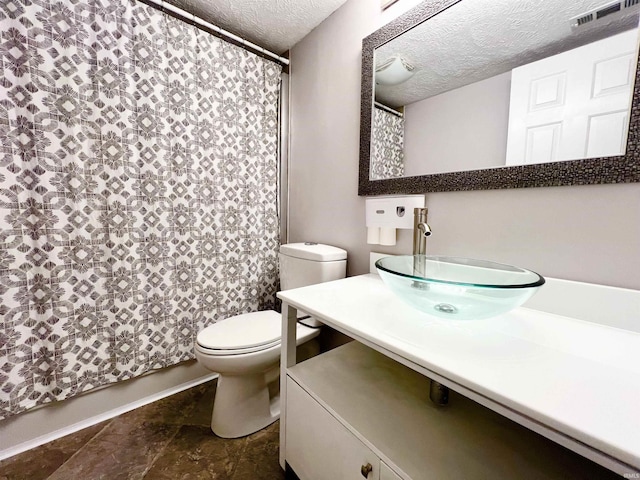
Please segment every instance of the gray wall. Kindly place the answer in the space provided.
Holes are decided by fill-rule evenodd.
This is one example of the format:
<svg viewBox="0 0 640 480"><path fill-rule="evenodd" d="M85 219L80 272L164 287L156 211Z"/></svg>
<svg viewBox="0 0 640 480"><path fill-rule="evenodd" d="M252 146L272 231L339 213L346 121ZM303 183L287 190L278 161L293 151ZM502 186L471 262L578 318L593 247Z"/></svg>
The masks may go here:
<svg viewBox="0 0 640 480"><path fill-rule="evenodd" d="M434 231L428 242L429 253L460 255L510 263L535 270L547 276L640 289L640 184L624 184L520 189L491 191L431 193L427 195L430 223ZM359 138L361 39L383 24L378 2L369 0L350 0L292 49L291 90L290 198L289 241L313 240L345 248L349 254L349 275L367 273L369 250L390 253L411 253L411 236L409 231L400 231L398 246L372 248L366 244L364 221L364 199L357 196L357 181ZM395 6L385 12L387 20Z"/></svg>
<svg viewBox="0 0 640 480"><path fill-rule="evenodd" d="M485 168L505 165L509 116L511 71L444 93L405 106L405 131L404 140L405 162L405 175L410 176Z"/></svg>

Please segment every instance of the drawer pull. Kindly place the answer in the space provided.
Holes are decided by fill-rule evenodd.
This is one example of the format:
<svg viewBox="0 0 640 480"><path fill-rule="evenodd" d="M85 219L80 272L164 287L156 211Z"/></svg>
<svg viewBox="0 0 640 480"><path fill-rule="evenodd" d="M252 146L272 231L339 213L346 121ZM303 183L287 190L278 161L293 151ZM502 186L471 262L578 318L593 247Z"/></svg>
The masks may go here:
<svg viewBox="0 0 640 480"><path fill-rule="evenodd" d="M361 473L363 477L368 478L368 475L372 472L373 468L371 464L369 463L365 464L367 465L362 465L361 468Z"/></svg>

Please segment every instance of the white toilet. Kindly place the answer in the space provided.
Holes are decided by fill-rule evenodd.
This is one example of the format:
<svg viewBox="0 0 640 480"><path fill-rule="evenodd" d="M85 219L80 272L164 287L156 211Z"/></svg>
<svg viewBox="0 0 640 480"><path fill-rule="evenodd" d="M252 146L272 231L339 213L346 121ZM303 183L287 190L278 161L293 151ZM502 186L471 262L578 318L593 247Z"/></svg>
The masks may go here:
<svg viewBox="0 0 640 480"><path fill-rule="evenodd" d="M282 319L280 313L270 310L234 316L204 328L197 336L195 347L196 358L203 366L219 374L213 410L211 428L216 435L225 438L235 438L251 434L267 426L279 418L280 413L278 381ZM307 242L281 245L279 257L281 290L285 290L344 278L346 274L346 251L335 247ZM299 311L297 330L297 345L301 345L319 335L320 322Z"/></svg>

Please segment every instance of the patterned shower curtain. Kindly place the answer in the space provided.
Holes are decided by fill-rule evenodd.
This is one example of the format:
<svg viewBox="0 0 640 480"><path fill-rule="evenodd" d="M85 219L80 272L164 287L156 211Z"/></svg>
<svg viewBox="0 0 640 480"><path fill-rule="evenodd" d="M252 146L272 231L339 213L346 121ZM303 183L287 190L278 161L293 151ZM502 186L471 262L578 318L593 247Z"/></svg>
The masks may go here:
<svg viewBox="0 0 640 480"><path fill-rule="evenodd" d="M373 113L372 138L370 174L370 179L375 180L402 177L404 173L404 118L376 107Z"/></svg>
<svg viewBox="0 0 640 480"><path fill-rule="evenodd" d="M0 4L0 138L2 142L0 160L0 419L40 404L63 399L105 384L122 380L193 358L193 341L198 330L220 318L273 306L278 271L277 161L280 67L143 4L126 0L3 0Z"/></svg>

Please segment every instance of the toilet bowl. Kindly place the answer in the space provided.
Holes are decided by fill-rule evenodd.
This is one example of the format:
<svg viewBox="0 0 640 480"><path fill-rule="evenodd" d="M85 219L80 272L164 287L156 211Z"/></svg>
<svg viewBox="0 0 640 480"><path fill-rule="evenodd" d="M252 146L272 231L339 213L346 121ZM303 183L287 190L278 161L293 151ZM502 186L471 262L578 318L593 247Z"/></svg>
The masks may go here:
<svg viewBox="0 0 640 480"><path fill-rule="evenodd" d="M208 369L219 373L212 417L211 428L216 435L225 438L235 438L251 434L269 425L279 418L279 391L277 383L279 374L281 315L272 310L251 313L234 317L221 321L202 330L198 336L195 347L196 359ZM300 345L318 336L320 329L297 324L297 344ZM239 334L247 333L250 339L238 340L234 330Z"/></svg>
<svg viewBox="0 0 640 480"><path fill-rule="evenodd" d="M278 419L280 414L279 389L278 383L282 320L281 315L273 310L238 315L210 325L198 333L194 349L197 360L205 367L219 374L212 416L211 427L215 434L224 438L235 438L248 435L264 428ZM334 247L310 243L282 245L279 256L282 287L288 289L343 278L346 272L346 251ZM298 312L299 320L297 327L297 345L301 348L314 342L308 342L320 334L319 323L302 312Z"/></svg>

